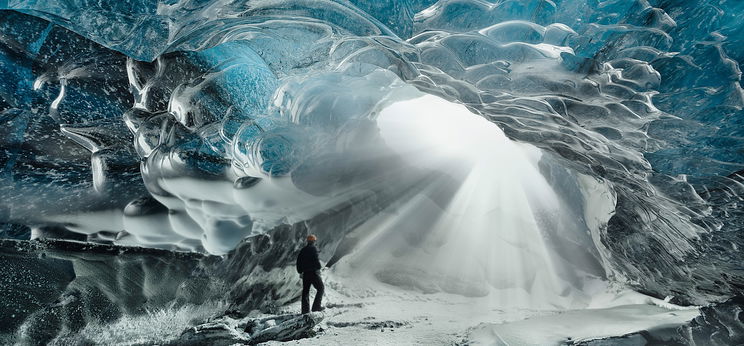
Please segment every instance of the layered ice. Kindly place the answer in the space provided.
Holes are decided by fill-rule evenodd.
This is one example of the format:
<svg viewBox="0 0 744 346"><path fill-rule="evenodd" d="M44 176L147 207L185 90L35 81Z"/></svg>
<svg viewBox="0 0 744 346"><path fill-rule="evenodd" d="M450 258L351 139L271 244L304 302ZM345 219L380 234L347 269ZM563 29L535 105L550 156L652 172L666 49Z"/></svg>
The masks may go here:
<svg viewBox="0 0 744 346"><path fill-rule="evenodd" d="M371 2L355 1L256 0L244 2L171 0L110 2L74 1L0 1L0 118L3 122L0 220L7 233L83 239L127 245L227 254L247 238L326 214L357 201L373 208L341 223L348 228L333 230L329 250L341 243L361 246L351 256L384 266L402 263L399 273L379 273L378 279L479 295L484 285L530 287L527 291L582 292L579 276L588 275L619 281L659 296L675 296L680 302L703 303L740 293L741 199L742 144L741 33L741 3L729 1L574 1L396 0ZM498 125L482 136L441 136L452 128L448 121L467 123L484 119ZM449 260L473 286L446 287L454 270L433 274L422 262L445 266ZM365 246L385 249L374 257L364 257ZM439 114L457 114L460 120L442 120ZM446 260L456 253L468 253L466 258ZM415 280L424 269L426 280Z"/></svg>

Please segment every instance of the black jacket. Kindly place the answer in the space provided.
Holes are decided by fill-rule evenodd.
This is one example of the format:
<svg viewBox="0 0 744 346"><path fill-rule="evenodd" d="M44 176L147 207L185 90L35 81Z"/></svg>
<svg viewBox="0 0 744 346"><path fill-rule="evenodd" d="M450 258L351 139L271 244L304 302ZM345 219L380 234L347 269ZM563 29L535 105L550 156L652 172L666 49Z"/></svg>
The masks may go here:
<svg viewBox="0 0 744 346"><path fill-rule="evenodd" d="M314 272L321 269L321 265L318 256L318 251L316 247L312 244L307 244L299 253L297 259L297 264L296 264L298 273Z"/></svg>

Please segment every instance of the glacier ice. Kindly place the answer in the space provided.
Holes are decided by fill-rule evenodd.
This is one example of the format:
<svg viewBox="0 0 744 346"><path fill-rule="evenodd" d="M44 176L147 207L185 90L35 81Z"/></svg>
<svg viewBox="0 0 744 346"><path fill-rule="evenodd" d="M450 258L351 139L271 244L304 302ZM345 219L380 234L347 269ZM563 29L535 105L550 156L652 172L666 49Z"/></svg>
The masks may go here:
<svg viewBox="0 0 744 346"><path fill-rule="evenodd" d="M387 0L383 1L305 0L160 0L156 1L0 0L0 117L2 123L0 235L18 237L84 239L99 242L219 254L234 253L248 236L254 239L321 218L330 218L326 259L334 261L362 237L362 230L419 194L421 209L434 210L458 199L457 189L492 190L508 161L483 168L478 186L467 185L465 155L433 155L430 144L405 127L384 130L382 117L392 109L430 96L496 124L513 146L528 146L540 154L533 162L540 174L533 180L550 186L558 211L543 217L567 222L542 233L566 262L585 265L584 270L662 297L674 295L679 302L701 304L740 294L744 279L740 266L744 156L741 64L744 60L741 14L744 3L732 1L626 0ZM419 251L413 230L407 242L390 252ZM461 139L444 137L443 151L463 144ZM273 249L286 257L295 244ZM403 137L394 145L390 132ZM486 150L467 140L473 151ZM234 294L250 294L245 286ZM425 211L410 218L427 218Z"/></svg>

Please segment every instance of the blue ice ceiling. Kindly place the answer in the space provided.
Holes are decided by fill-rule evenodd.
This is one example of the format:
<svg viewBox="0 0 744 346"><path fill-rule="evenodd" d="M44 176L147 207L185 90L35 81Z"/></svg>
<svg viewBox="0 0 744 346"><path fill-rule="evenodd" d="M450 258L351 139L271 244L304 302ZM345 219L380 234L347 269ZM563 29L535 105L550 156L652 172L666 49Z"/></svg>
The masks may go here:
<svg viewBox="0 0 744 346"><path fill-rule="evenodd" d="M2 127L0 219L8 235L26 224L36 235L57 232L93 240L220 253L231 251L244 236L314 215L358 196L355 191L379 191L404 163L378 147L373 121L383 107L404 98L410 87L466 106L470 111L497 124L511 139L540 147L567 169L609 185L617 198L613 217L596 230L595 245L609 276L657 293L699 302L741 291L744 284L739 247L743 244L741 203L744 162L744 116L740 65L744 58L742 1L481 1L477 0L405 1L256 0L250 1L47 1L0 1L0 116ZM247 196L234 191L258 191ZM377 156L361 161L373 150Z"/></svg>

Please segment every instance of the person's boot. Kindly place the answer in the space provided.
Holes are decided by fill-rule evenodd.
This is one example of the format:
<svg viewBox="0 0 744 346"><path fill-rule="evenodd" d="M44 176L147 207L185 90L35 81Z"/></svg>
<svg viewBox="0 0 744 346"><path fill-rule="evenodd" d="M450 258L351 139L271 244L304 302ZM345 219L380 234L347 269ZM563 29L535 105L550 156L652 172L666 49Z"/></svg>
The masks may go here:
<svg viewBox="0 0 744 346"><path fill-rule="evenodd" d="M322 307L322 300L321 302L322 296L320 295L316 295L316 298L313 303L312 307L312 311L315 312L320 312L324 310L324 307Z"/></svg>

